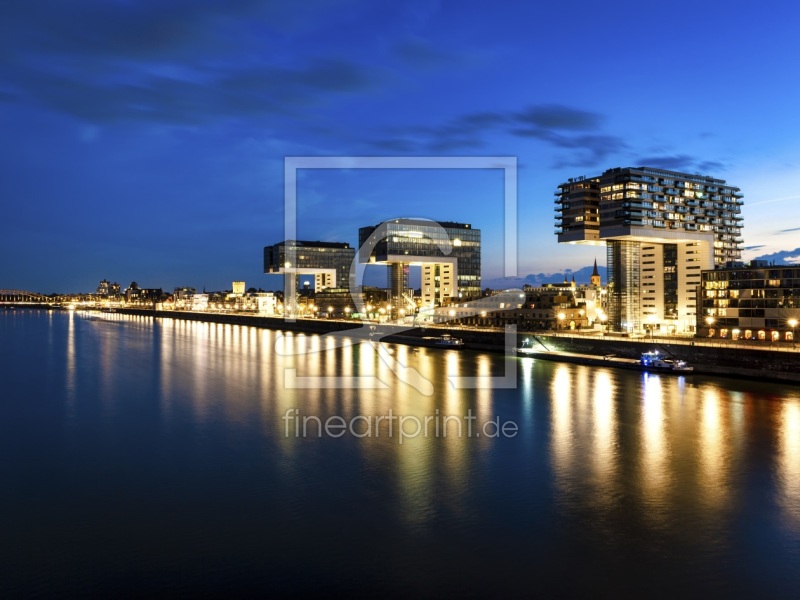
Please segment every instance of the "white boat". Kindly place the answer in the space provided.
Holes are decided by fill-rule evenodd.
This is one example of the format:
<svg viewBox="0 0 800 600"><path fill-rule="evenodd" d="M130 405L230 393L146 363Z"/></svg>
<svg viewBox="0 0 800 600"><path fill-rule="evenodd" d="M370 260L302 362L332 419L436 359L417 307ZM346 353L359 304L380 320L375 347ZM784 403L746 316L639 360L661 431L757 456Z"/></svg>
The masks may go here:
<svg viewBox="0 0 800 600"><path fill-rule="evenodd" d="M643 370L661 372L691 372L695 369L683 360L668 358L664 356L660 355L658 351L650 351L642 354L640 358L640 365Z"/></svg>

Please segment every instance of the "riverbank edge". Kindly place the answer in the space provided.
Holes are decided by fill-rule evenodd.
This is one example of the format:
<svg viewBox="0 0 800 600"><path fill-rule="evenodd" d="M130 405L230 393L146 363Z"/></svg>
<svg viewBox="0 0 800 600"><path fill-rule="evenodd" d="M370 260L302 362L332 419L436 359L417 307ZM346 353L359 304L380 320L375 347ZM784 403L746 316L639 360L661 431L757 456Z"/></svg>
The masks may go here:
<svg viewBox="0 0 800 600"><path fill-rule="evenodd" d="M694 345L690 343L673 343L664 338L648 341L611 337L569 336L520 332L515 345L522 345L522 340L528 339L545 350L603 357L608 356L638 359L642 353L654 350L682 359L693 365L696 374L730 377L773 382L800 384L800 352L717 346ZM156 311L148 309L121 308L115 310L117 314L256 327L287 332L318 334L352 331L355 335L387 342L415 346L434 347L436 337L447 334L464 339L466 349L502 353L506 350L504 332L455 328L399 327L386 324L362 323L323 319L301 319L289 321L279 317L265 317L250 315L177 311ZM574 363L569 357L555 356L551 360Z"/></svg>

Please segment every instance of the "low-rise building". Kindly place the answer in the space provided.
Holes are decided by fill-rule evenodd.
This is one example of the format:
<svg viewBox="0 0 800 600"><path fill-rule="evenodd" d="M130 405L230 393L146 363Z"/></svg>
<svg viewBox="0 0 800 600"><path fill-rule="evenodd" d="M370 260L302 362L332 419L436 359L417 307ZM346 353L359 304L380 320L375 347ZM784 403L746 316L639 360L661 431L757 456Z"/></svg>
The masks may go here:
<svg viewBox="0 0 800 600"><path fill-rule="evenodd" d="M701 308L698 315L697 325L698 337L773 342L794 341L797 326L800 321L800 266L786 265L771 265L763 261L753 261L747 266L733 266L728 268L702 272L700 288Z"/></svg>

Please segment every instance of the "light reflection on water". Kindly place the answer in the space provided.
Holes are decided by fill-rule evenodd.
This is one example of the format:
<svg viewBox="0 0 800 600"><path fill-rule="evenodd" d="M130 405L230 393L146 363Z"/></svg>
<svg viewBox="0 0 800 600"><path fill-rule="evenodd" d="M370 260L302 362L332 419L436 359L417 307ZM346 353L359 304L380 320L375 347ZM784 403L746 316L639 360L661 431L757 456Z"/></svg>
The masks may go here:
<svg viewBox="0 0 800 600"><path fill-rule="evenodd" d="M779 431L779 446L780 450L779 475L781 486L781 503L786 519L795 532L800 532L800 403L796 402L792 403L786 402L783 406Z"/></svg>
<svg viewBox="0 0 800 600"><path fill-rule="evenodd" d="M542 592L592 592L591 580L601 575L612 592L648 591L655 582L670 593L689 585L712 591L767 590L779 580L783 589L800 589L794 565L800 556L800 402L796 388L699 377L673 377L519 359L517 389L456 389L447 377L497 377L505 373L502 357L486 354L384 345L210 323L105 315L101 320L78 314L19 314L0 316L6 377L0 431L5 457L18 457L4 467L8 491L0 502L7 539L0 556L15 572L18 585L28 585L43 569L54 592L86 579L103 588L96 561L120 579L133 562L141 574L190 569L197 581L207 581L197 564L214 564L220 586L241 580L262 587L302 573L306 588L350 580L416 593L518 591L535 576ZM397 430L390 439L386 422L363 438L319 436L315 426L298 438L282 417L296 409L301 416L385 416L390 408L397 415L464 417L471 410L478 425L495 418L519 424L515 438L468 437L450 425L447 437L421 436L399 443ZM378 377L384 388L285 387L290 370L299 378ZM129 520L143 531L158 531L164 548L180 547L188 534L193 543L180 560L155 551L152 542L131 533ZM381 351L403 368L414 369L434 386L432 396L399 381ZM503 573L505 585L482 588L480 582L454 583L463 572ZM48 347L46 367L22 360L39 346ZM768 553L770 567L745 568ZM62 570L63 555L78 557ZM136 585L158 585L156 575ZM31 484L30 472L44 474ZM294 351L276 353L276 344Z"/></svg>

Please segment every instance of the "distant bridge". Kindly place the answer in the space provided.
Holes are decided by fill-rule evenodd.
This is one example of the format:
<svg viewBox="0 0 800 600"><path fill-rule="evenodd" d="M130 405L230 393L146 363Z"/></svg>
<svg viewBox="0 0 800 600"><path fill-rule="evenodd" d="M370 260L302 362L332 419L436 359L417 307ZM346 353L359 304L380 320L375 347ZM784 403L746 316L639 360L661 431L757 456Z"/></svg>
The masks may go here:
<svg viewBox="0 0 800 600"><path fill-rule="evenodd" d="M0 303L31 303L46 302L50 299L41 294L22 290L0 290Z"/></svg>

